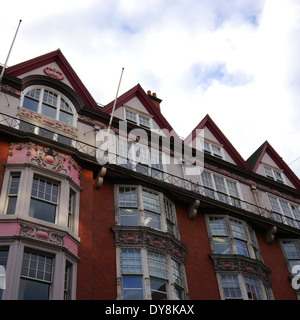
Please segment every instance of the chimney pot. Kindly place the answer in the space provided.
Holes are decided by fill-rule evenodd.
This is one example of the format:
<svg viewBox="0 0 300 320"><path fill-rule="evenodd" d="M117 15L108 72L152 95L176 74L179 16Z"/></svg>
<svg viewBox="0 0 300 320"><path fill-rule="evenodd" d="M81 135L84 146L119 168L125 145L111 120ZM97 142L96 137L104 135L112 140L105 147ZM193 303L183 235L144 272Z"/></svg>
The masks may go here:
<svg viewBox="0 0 300 320"><path fill-rule="evenodd" d="M151 95L151 91L149 89L147 92L148 95Z"/></svg>
<svg viewBox="0 0 300 320"><path fill-rule="evenodd" d="M157 97L156 93L151 94L156 98Z"/></svg>

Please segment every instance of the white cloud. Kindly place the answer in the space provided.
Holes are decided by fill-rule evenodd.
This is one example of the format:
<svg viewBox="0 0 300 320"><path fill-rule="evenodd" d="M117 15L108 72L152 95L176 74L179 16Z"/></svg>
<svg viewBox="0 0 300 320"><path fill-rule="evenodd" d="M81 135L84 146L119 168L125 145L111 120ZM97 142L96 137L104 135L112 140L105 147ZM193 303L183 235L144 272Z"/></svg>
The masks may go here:
<svg viewBox="0 0 300 320"><path fill-rule="evenodd" d="M118 0L54 1L47 5L40 1L11 1L4 3L4 14L1 20L2 40L0 62L4 61L19 19L23 20L9 64L14 64L47 52L60 48L83 82L97 101L105 104L114 99L121 69L125 67L121 88L121 94L139 83L147 90L156 91L162 102L162 112L180 136L186 136L208 113L245 159L253 153L265 140L269 141L288 164L299 156L299 123L300 111L298 107L299 95L300 65L299 61L300 6L297 0L171 0L122 1ZM293 163L293 168L300 177L300 160Z"/></svg>

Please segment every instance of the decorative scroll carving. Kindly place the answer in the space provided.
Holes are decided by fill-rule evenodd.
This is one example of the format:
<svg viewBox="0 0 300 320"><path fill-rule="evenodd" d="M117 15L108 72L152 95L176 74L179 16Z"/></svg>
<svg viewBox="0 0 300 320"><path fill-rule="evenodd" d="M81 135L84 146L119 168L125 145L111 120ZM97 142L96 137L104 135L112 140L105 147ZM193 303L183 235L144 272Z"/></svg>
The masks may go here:
<svg viewBox="0 0 300 320"><path fill-rule="evenodd" d="M147 227L141 227L133 228L135 227L126 228L117 226L111 227L115 233L115 245L134 245L145 246L149 248L155 248L170 253L178 258L182 261L184 261L185 254L186 248L184 244L175 238L171 235L167 233L161 232L157 230L153 230Z"/></svg>
<svg viewBox="0 0 300 320"><path fill-rule="evenodd" d="M269 286L271 285L270 278L271 270L264 265L260 260L253 259L240 255L231 255L211 254L210 257L213 260L215 272L217 273L228 272L236 272L241 273L248 276L253 276L265 282Z"/></svg>
<svg viewBox="0 0 300 320"><path fill-rule="evenodd" d="M30 163L41 167L46 168L52 171L70 176L76 183L81 184L79 183L81 172L81 167L75 162L71 156L58 152L53 149L40 146L30 142L26 143L11 143L8 155L9 155L8 163ZM20 151L20 153L14 152L16 151Z"/></svg>
<svg viewBox="0 0 300 320"><path fill-rule="evenodd" d="M28 238L45 242L56 245L63 246L64 242L63 237L64 239L64 235L57 232L57 231L42 227L30 224L23 223L21 222L20 224L22 227L20 231L20 235Z"/></svg>

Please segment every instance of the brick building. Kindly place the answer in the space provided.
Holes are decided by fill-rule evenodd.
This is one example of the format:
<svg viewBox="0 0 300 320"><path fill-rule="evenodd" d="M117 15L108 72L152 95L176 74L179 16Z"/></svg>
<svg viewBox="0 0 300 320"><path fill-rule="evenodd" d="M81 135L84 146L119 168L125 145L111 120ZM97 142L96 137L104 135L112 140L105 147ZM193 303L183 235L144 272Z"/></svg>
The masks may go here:
<svg viewBox="0 0 300 320"><path fill-rule="evenodd" d="M110 133L105 137L115 101L103 106L98 105L78 77L60 50L57 50L6 69L1 85L0 105L0 266L5 268L5 289L0 277L0 300L19 299L119 299L171 300L178 299L210 300L229 299L299 299L298 285L294 280L300 260L300 180L266 140L246 162L208 114L185 140L180 139L161 112L159 99L155 93L147 92L138 84L117 99Z"/></svg>

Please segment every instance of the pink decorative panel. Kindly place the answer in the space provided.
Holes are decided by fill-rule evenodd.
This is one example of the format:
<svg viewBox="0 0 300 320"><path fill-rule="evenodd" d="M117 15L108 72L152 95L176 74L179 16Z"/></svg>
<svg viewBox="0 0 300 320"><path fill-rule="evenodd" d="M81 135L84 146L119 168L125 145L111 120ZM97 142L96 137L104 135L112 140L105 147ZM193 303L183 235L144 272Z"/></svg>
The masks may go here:
<svg viewBox="0 0 300 320"><path fill-rule="evenodd" d="M7 163L30 163L68 176L76 183L80 186L80 181L81 167L73 160L71 156L58 152L51 148L46 148L30 142L26 143L11 143Z"/></svg>

